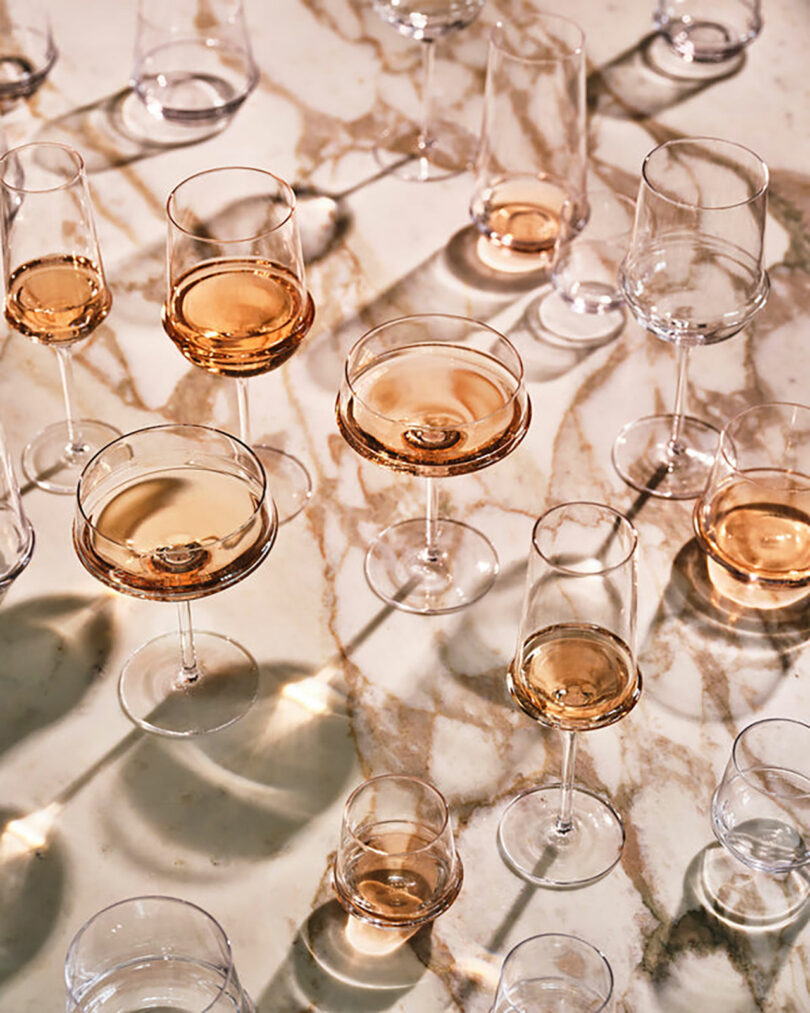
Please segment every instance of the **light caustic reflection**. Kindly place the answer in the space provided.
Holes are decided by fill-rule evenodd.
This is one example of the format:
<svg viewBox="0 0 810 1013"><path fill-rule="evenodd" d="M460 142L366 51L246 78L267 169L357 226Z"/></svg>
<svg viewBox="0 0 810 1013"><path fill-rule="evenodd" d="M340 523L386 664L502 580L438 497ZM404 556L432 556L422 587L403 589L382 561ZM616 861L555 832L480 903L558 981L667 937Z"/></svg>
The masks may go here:
<svg viewBox="0 0 810 1013"><path fill-rule="evenodd" d="M43 808L7 823L0 837L0 866L25 855L41 850L46 846L50 832L62 808L61 803L54 802Z"/></svg>

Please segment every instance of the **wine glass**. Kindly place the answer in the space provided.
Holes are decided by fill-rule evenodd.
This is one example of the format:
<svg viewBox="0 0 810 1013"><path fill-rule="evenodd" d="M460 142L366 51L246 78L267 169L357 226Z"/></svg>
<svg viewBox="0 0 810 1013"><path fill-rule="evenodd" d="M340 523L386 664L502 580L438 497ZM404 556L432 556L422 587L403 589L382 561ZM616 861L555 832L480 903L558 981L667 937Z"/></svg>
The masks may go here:
<svg viewBox="0 0 810 1013"><path fill-rule="evenodd" d="M387 774L371 778L353 791L345 805L339 843L334 865L334 882L338 899L349 915L377 928L409 932L434 919L448 909L460 892L463 876L462 863L455 848L447 803L439 791L427 782L410 775Z"/></svg>
<svg viewBox="0 0 810 1013"><path fill-rule="evenodd" d="M659 0L654 17L655 26L678 56L688 63L720 63L740 55L743 49L757 37L762 27L760 0Z"/></svg>
<svg viewBox="0 0 810 1013"><path fill-rule="evenodd" d="M409 129L405 136L387 137L386 152L377 147L377 156L383 164L393 159L393 171L400 177L420 181L438 180L456 174L465 168L472 161L474 140L461 130L443 122L440 134L436 134L432 111L434 83L435 42L445 34L465 28L476 19L484 5L484 0L373 0L374 11L385 21L393 26L402 34L422 42L422 106L418 130Z"/></svg>
<svg viewBox="0 0 810 1013"><path fill-rule="evenodd" d="M574 786L576 732L604 727L621 719L638 703L642 679L635 660L637 593L637 534L632 524L619 512L599 503L571 502L551 508L535 523L516 655L508 672L508 687L517 705L539 723L562 731L564 739L562 783L531 788L509 803L499 826L498 842L509 865L528 881L551 887L583 885L601 877L620 860L625 836L621 818L610 802L588 789Z"/></svg>
<svg viewBox="0 0 810 1013"><path fill-rule="evenodd" d="M188 360L210 372L236 378L241 440L251 446L247 378L279 368L297 349L310 329L314 316L314 304L306 288L294 193L287 183L265 170L246 167L221 167L197 173L177 185L167 200L168 240L168 292L162 315L164 330ZM311 479L304 465L296 458L276 448L260 445L252 447L264 467L281 524L302 510L311 493Z"/></svg>
<svg viewBox="0 0 810 1013"><path fill-rule="evenodd" d="M92 575L116 590L140 598L178 603L179 634L166 634L147 643L131 656L120 675L119 694L123 709L136 724L148 731L178 738L218 730L241 718L254 700L259 672L252 656L229 637L192 630L190 601L218 592L244 578L264 560L276 537L277 519L261 465L251 450L235 437L204 426L168 424L139 430L112 442L92 459L79 480L73 536L78 558Z"/></svg>
<svg viewBox="0 0 810 1013"><path fill-rule="evenodd" d="M72 354L77 342L91 334L107 316L112 302L102 265L82 157L69 146L48 142L34 142L11 149L0 158L0 194L2 201L4 277L6 286L5 315L10 326L33 341L52 347L58 355L67 420L48 426L25 447L22 467L27 478L46 491L74 495L79 474L95 452L120 434L118 430L100 421L75 418L73 403Z"/></svg>
<svg viewBox="0 0 810 1013"><path fill-rule="evenodd" d="M694 509L693 520L698 543L706 555L708 574L715 589L725 598L745 607L768 610L793 605L810 594L810 408L798 404L772 403L751 407L736 415L723 429L710 478Z"/></svg>
<svg viewBox="0 0 810 1013"><path fill-rule="evenodd" d="M630 248L619 272L629 311L655 336L676 345L678 363L675 402L672 414L654 415L629 423L620 431L613 448L613 464L624 481L640 491L663 498L690 499L699 495L706 484L719 435L713 425L684 414L688 358L693 346L726 340L747 325L766 302L770 283L762 264L768 170L760 157L739 144L714 138L688 138L666 142L649 153L644 160Z"/></svg>
<svg viewBox="0 0 810 1013"><path fill-rule="evenodd" d="M533 936L517 944L509 953L503 963L492 1013L534 1013L557 1010L573 1013L598 1013L608 1008L613 992L613 972L605 956L588 942L571 935L550 933Z"/></svg>
<svg viewBox="0 0 810 1013"><path fill-rule="evenodd" d="M396 523L377 536L367 552L364 569L371 588L385 601L398 609L421 614L437 614L462 608L481 597L489 589L499 569L495 549L480 532L461 522L438 518L438 477L470 473L503 459L520 443L529 427L531 408L519 355L508 340L489 326L467 318L438 314L402 317L378 326L362 337L349 352L336 405L338 427L349 445L364 458L394 470L421 476L426 479L426 517Z"/></svg>
<svg viewBox="0 0 810 1013"><path fill-rule="evenodd" d="M218 922L200 907L176 897L152 895L122 900L96 913L82 927L71 942L65 961L65 976L67 991L67 1013L119 1013L123 1010L157 1009L182 1013L254 1013L254 1006L239 982L228 937Z"/></svg>
<svg viewBox="0 0 810 1013"><path fill-rule="evenodd" d="M24 512L19 489L12 463L7 447L2 425L0 425L0 598L27 565L32 555L35 541L34 531Z"/></svg>
<svg viewBox="0 0 810 1013"><path fill-rule="evenodd" d="M54 43L48 12L37 0L5 0L0 13L0 102L28 97L35 93L45 80L57 58L58 52Z"/></svg>

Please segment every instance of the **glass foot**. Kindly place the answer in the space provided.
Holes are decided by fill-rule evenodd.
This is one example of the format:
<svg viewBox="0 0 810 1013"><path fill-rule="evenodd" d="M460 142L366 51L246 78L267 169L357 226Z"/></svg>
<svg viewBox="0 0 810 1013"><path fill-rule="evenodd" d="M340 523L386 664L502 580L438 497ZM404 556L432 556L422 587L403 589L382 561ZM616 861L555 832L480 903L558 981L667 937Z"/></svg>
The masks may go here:
<svg viewBox="0 0 810 1013"><path fill-rule="evenodd" d="M510 803L503 815L498 830L498 845L507 864L524 879L541 886L561 888L583 886L598 880L610 871L620 859L625 841L624 828L619 814L609 802L586 789L575 787L573 791L572 828L565 834L558 833L557 822L561 797L561 784L556 784L524 791Z"/></svg>
<svg viewBox="0 0 810 1013"><path fill-rule="evenodd" d="M456 611L476 601L491 588L499 569L497 554L488 539L475 529L461 522L446 520L438 521L434 551L428 553L426 546L427 519L413 519L395 524L381 533L368 549L365 562L366 577L373 591L387 603L400 610L419 614L432 615Z"/></svg>
<svg viewBox="0 0 810 1013"><path fill-rule="evenodd" d="M548 343L571 348L583 348L596 347L609 341L620 333L625 324L625 313L621 305L603 310L579 309L557 291L553 289L537 303L535 310L537 332Z"/></svg>
<svg viewBox="0 0 810 1013"><path fill-rule="evenodd" d="M703 492L714 460L719 436L718 430L708 423L688 416L683 417L678 444L674 449L671 445L673 415L657 415L646 417L628 424L620 432L613 446L612 458L615 469L625 482L637 490L656 497L672 499L695 499Z"/></svg>
<svg viewBox="0 0 810 1013"><path fill-rule="evenodd" d="M67 422L58 422L47 427L33 438L25 448L22 457L22 467L25 475L34 485L48 492L67 495L75 495L79 477L86 464L104 446L122 435L117 429L105 423L93 420L79 419L73 423L76 436L76 446L72 447Z"/></svg>
<svg viewBox="0 0 810 1013"><path fill-rule="evenodd" d="M193 682L182 682L181 677L181 641L178 633L165 634L148 642L132 655L122 670L119 683L119 696L123 709L135 724L148 732L171 737L186 737L217 731L230 725L242 717L254 702L258 686L258 666L252 656L236 642L219 634L194 631L194 640L201 676Z"/></svg>
<svg viewBox="0 0 810 1013"><path fill-rule="evenodd" d="M278 523L282 524L292 519L304 508L312 494L312 480L304 464L297 458L283 451L263 445L253 445L252 449L259 459L265 471L268 490L274 501L278 516Z"/></svg>
<svg viewBox="0 0 810 1013"><path fill-rule="evenodd" d="M443 122L436 126L435 135L426 143L420 143L420 130L414 126L407 126L399 131L389 130L384 132L374 152L376 160L381 167L401 179L418 182L428 182L449 178L466 170L472 165L475 153L476 139L468 132L457 126Z"/></svg>

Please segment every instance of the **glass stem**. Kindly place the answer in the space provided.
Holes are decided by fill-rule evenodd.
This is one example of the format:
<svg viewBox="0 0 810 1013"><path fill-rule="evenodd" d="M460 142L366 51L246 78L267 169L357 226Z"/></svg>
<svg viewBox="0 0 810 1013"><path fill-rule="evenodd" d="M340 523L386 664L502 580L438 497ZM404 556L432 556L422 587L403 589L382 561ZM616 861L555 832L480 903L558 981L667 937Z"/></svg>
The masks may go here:
<svg viewBox="0 0 810 1013"><path fill-rule="evenodd" d="M573 787L576 753L576 733L572 731L563 731L563 747L562 780L559 812L557 817L555 829L558 834L567 834L572 828Z"/></svg>
<svg viewBox="0 0 810 1013"><path fill-rule="evenodd" d="M68 433L68 443L67 447L68 453L80 454L83 449L76 421L72 398L73 382L72 353L70 347L57 347L56 349L59 365L65 409L66 422Z"/></svg>
<svg viewBox="0 0 810 1013"><path fill-rule="evenodd" d="M237 401L240 435L241 440L247 445L251 446L251 439L249 413L248 390L248 383L247 379L242 377L236 379Z"/></svg>
<svg viewBox="0 0 810 1013"><path fill-rule="evenodd" d="M417 143L420 155L424 155L432 143L431 133L432 129L432 115L435 57L434 41L430 40L422 40L422 71L423 81L421 101L421 109L420 130Z"/></svg>
<svg viewBox="0 0 810 1013"><path fill-rule="evenodd" d="M426 487L425 552L427 558L431 563L439 560L439 553L437 549L438 529L438 483L436 479L430 476L425 479Z"/></svg>
<svg viewBox="0 0 810 1013"><path fill-rule="evenodd" d="M200 675L194 639L194 635L191 618L190 601L178 602L178 619L181 650L181 670L180 675L182 683L187 685L196 682Z"/></svg>
<svg viewBox="0 0 810 1013"><path fill-rule="evenodd" d="M687 377L689 358L691 346L679 341L676 345L677 353L677 381L671 431L668 447L669 453L674 454L680 452L683 448L680 442L683 424Z"/></svg>

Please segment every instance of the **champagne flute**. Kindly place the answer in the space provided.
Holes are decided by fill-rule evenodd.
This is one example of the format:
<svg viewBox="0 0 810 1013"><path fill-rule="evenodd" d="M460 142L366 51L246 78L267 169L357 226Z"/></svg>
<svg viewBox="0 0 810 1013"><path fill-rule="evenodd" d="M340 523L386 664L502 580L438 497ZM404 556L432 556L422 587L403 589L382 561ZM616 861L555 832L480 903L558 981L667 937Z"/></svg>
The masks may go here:
<svg viewBox="0 0 810 1013"><path fill-rule="evenodd" d="M400 177L422 182L444 178L462 171L472 162L475 139L449 124L442 124L438 133L433 118L433 101L436 41L444 35L467 27L476 19L484 5L484 0L373 0L374 11L403 35L422 42L422 104L420 122L416 134L411 128L404 136L386 137L386 149L377 148L378 159L384 164L393 161L393 171Z"/></svg>
<svg viewBox="0 0 810 1013"><path fill-rule="evenodd" d="M693 499L703 491L712 463L719 433L713 425L685 414L685 398L689 353L694 346L726 340L744 328L765 304L769 291L768 276L762 265L768 170L758 155L738 144L714 138L687 138L666 142L649 153L643 162L632 241L619 275L629 310L656 337L676 344L678 366L675 402L672 414L654 415L629 423L620 431L613 448L613 463L621 478L638 490L662 498Z"/></svg>
<svg viewBox="0 0 810 1013"><path fill-rule="evenodd" d="M271 549L278 528L274 505L266 493L266 480L260 461L240 440L209 427L171 424L141 429L112 442L92 459L79 480L73 535L78 558L92 575L114 589L138 598L175 602L178 606L179 632L158 637L141 647L125 664L119 680L119 696L126 714L146 731L182 738L223 728L240 718L252 704L257 689L258 669L254 658L231 638L192 629L190 601L230 587L257 568Z"/></svg>
<svg viewBox="0 0 810 1013"><path fill-rule="evenodd" d="M162 315L164 330L188 360L210 372L236 378L241 441L251 446L247 378L279 368L298 348L312 325L315 309L307 289L293 191L287 183L265 170L246 167L222 167L199 172L177 185L167 200L168 240L168 292ZM265 470L281 524L301 511L311 493L312 483L306 468L295 456L262 444L253 447Z"/></svg>
<svg viewBox="0 0 810 1013"><path fill-rule="evenodd" d="M58 356L65 407L66 421L50 425L31 440L23 452L23 469L27 478L46 491L74 495L79 474L95 452L120 434L116 428L99 421L76 418L73 405L72 354L78 342L94 332L110 311L111 297L103 270L82 157L69 146L48 142L34 142L11 149L0 158L0 193L2 200L4 277L6 286L5 315L10 326L33 341L53 347Z"/></svg>
<svg viewBox="0 0 810 1013"><path fill-rule="evenodd" d="M349 351L336 407L338 427L349 445L364 458L392 469L426 478L426 517L397 522L379 535L368 550L364 567L371 589L393 607L420 614L437 614L462 608L481 597L491 586L498 571L498 558L489 540L465 523L438 518L438 477L470 473L503 459L520 443L529 427L531 408L519 355L508 340L489 326L467 318L438 314L427 314L400 318L380 325L363 336Z"/></svg>
<svg viewBox="0 0 810 1013"><path fill-rule="evenodd" d="M541 885L558 887L588 884L606 874L621 857L625 835L621 818L610 802L588 789L573 786L577 732L605 727L623 718L638 702L642 682L635 658L637 595L637 534L632 524L619 512L599 503L573 502L550 508L535 524L516 654L508 674L508 687L517 705L536 721L563 732L563 783L531 788L509 803L499 826L498 841L507 863L527 880Z"/></svg>

